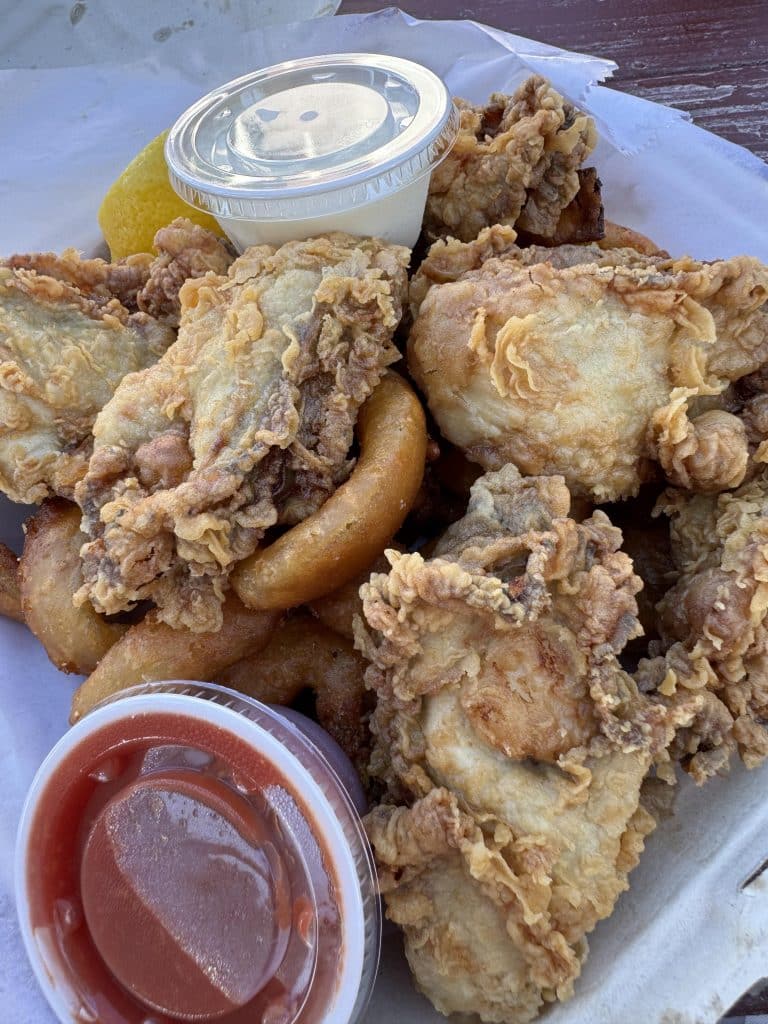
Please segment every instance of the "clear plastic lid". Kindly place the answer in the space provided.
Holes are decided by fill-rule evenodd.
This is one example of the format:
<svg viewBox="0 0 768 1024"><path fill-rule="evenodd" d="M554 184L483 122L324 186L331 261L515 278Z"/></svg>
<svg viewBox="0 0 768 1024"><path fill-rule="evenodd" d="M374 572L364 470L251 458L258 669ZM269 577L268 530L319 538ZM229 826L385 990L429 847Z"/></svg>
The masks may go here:
<svg viewBox="0 0 768 1024"><path fill-rule="evenodd" d="M182 115L170 131L165 150L172 186L184 200L217 216L261 220L307 218L345 210L386 197L429 173L450 149L458 131L458 113L442 80L425 67L407 60L378 54L335 54L286 62L239 78L206 95Z"/></svg>

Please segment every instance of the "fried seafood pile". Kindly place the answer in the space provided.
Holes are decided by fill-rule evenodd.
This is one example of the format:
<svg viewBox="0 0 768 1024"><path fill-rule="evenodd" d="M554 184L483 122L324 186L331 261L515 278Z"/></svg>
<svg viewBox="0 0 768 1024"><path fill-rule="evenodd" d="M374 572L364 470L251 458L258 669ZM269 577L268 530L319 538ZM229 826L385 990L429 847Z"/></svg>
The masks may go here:
<svg viewBox="0 0 768 1024"><path fill-rule="evenodd" d="M528 1021L546 1001L569 996L587 950L585 935L610 912L655 823L642 801L641 786L653 761L663 755L677 727L690 723L698 698L671 709L641 693L617 660L627 641L639 632L635 595L642 585L620 548L621 534L599 510L579 524L569 517L570 496L562 476L523 477L511 465L474 483L466 517L447 530L431 557L391 552L389 574L374 574L362 588L364 622L358 625L358 645L371 663L365 680L378 699L371 723L375 744L370 768L385 783L385 799L368 817L367 828L378 859L389 916L404 928L408 958L418 984L441 1012L476 1012L489 1021Z"/></svg>
<svg viewBox="0 0 768 1024"><path fill-rule="evenodd" d="M483 109L462 101L460 139L432 177L418 258L399 245L342 234L249 249L237 258L214 235L180 220L157 233L155 251L112 264L68 252L11 257L0 264L0 489L14 500L43 503L28 522L21 560L0 544L0 612L26 623L59 668L88 676L73 698L72 720L138 680L185 678L224 683L264 700L308 707L351 757L372 797L367 823L390 919L401 925L415 981L442 1013L478 1014L483 1021L522 1024L552 1001L569 998L587 952L587 935L613 908L655 824L656 797L681 766L698 784L727 769L735 753L751 768L768 756L768 267L746 256L707 263L671 256L642 234L604 220L597 171L582 166L596 144L594 123L538 76L510 96L494 95Z"/></svg>
<svg viewBox="0 0 768 1024"><path fill-rule="evenodd" d="M423 409L409 384L386 368L400 356L392 341L406 299L408 249L338 233L280 247L253 247L236 259L218 237L178 220L156 234L156 254L140 254L118 263L80 259L75 252L14 256L3 262L0 343L7 357L0 392L7 413L1 422L6 471L0 483L10 498L43 501L27 524L22 558L0 547L0 609L27 624L60 670L89 676L72 701L73 722L101 699L139 679L182 678L248 681L268 699L293 701L306 689L317 691L317 714L344 745L364 775L368 740L361 659L343 639L302 613L281 623L284 611L339 588L378 556L401 525L422 483L427 437ZM272 668L290 652L293 680L280 682ZM263 649L261 668L251 661Z"/></svg>
<svg viewBox="0 0 768 1024"><path fill-rule="evenodd" d="M221 606L232 567L253 552L269 526L301 522L317 509L350 474L349 453L357 412L398 354L390 339L400 317L406 282L407 250L340 234L274 247L253 247L231 265L227 275L207 275L182 286L179 336L161 360L143 372L126 376L94 422L94 453L76 494L89 540L83 550L84 598L106 614L123 611L148 598L157 606L164 622L199 632L215 631L221 625Z"/></svg>

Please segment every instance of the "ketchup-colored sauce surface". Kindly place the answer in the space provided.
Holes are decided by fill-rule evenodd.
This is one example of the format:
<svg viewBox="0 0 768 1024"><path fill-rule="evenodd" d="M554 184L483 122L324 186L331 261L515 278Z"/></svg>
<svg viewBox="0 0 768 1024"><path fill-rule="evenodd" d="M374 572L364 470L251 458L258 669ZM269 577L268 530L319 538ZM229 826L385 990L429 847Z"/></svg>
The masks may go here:
<svg viewBox="0 0 768 1024"><path fill-rule="evenodd" d="M53 976L68 989L74 1020L95 1024L167 1024L178 1021L214 1021L226 1024L284 1023L316 1024L333 997L343 954L338 889L330 859L312 825L312 813L283 774L241 739L216 725L180 715L146 713L106 726L85 739L64 761L42 795L32 824L27 867L32 928Z"/></svg>

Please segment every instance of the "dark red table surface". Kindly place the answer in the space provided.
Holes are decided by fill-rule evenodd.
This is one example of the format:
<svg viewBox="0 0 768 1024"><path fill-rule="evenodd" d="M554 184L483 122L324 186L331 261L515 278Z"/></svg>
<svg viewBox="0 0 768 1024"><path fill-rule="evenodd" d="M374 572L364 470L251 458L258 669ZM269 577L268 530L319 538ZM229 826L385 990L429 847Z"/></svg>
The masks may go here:
<svg viewBox="0 0 768 1024"><path fill-rule="evenodd" d="M623 91L687 111L698 125L745 147L768 161L768 0L550 0L547 4L526 0L477 0L473 4L455 0L402 0L396 5L419 19L468 18L547 43L612 59L620 66L609 84ZM730 1013L738 1020L746 1014L768 1014L768 986L744 998ZM379 0L343 0L339 14L376 11L388 4ZM768 954L766 950L766 972L768 976Z"/></svg>
<svg viewBox="0 0 768 1024"><path fill-rule="evenodd" d="M612 59L620 66L610 83L618 89L688 111L697 124L747 148L764 159L768 159L768 0L585 0L550 0L546 4L525 0L477 0L470 4L461 0L403 0L396 5L419 19L469 18L540 41ZM343 0L339 13L369 12L386 6L385 0Z"/></svg>

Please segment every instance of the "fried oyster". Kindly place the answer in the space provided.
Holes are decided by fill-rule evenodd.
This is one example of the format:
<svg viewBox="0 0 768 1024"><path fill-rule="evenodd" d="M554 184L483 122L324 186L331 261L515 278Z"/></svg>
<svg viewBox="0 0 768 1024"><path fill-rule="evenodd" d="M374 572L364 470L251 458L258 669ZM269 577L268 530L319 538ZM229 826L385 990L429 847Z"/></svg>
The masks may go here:
<svg viewBox="0 0 768 1024"><path fill-rule="evenodd" d="M155 362L175 339L172 329L142 312L131 312L109 290L109 278L91 295L66 280L20 267L0 266L0 489L16 502L37 503L54 494L71 498L75 486L85 472L92 444L91 429L98 411L107 403L125 374L142 369ZM134 267L127 266L125 278L133 282ZM75 253L64 254L68 263L76 263Z"/></svg>
<svg viewBox="0 0 768 1024"><path fill-rule="evenodd" d="M185 279L212 271L224 273L234 257L215 235L181 218L156 233L156 254L138 254L112 264L101 259L84 259L75 251L19 254L0 261L0 489L15 501L38 502L55 495L72 499L75 486L85 472L92 447L91 429L96 416L125 375L153 364L174 340L179 310L178 292Z"/></svg>
<svg viewBox="0 0 768 1024"><path fill-rule="evenodd" d="M78 600L90 599L98 611L109 613L129 609L145 598L153 601L163 622L203 633L218 630L228 577L235 563L252 553L268 527L298 522L315 511L346 477L351 467L349 452L357 411L398 354L390 339L401 315L409 250L337 233L307 241L251 248L231 265L228 274L188 281L181 289L181 319L178 340L158 363L143 373L127 375L94 424L95 449L86 475L76 492L89 542L83 547L83 585Z"/></svg>
<svg viewBox="0 0 768 1024"><path fill-rule="evenodd" d="M716 496L691 494L678 490L666 492L659 501L659 510L669 517L673 557L679 574L677 581L657 606L659 629L666 648L664 655L641 663L637 677L643 690L660 693L672 701L697 691L706 697L706 712L677 738L674 753L698 782L727 768L731 752L737 748L747 768L755 767L768 756L768 471L763 466L752 479L734 491Z"/></svg>
<svg viewBox="0 0 768 1024"><path fill-rule="evenodd" d="M710 263L645 255L633 249L602 249L595 245L518 249L510 228L490 228L468 245L452 241L435 245L412 282L411 303L416 318L408 343L409 370L424 393L442 434L487 470L512 462L525 474L563 473L572 493L600 503L630 496L661 467L669 482L700 492L717 492L740 485L746 473L749 443L743 422L716 402L729 383L755 371L768 359L768 267L745 256Z"/></svg>
<svg viewBox="0 0 768 1024"><path fill-rule="evenodd" d="M522 84L512 96L493 94L484 108L459 99L460 131L453 148L431 177L423 227L428 240L448 235L469 242L485 227L496 224L513 226L537 239L551 239L567 230L571 241L589 241L602 236L602 212L594 177L580 178L578 170L598 142L593 120L570 104L543 78L535 74ZM575 203L562 221L563 213L584 189L580 201Z"/></svg>
<svg viewBox="0 0 768 1024"><path fill-rule="evenodd" d="M611 912L655 822L641 800L641 786L654 759L662 756L676 726L687 724L699 703L694 697L672 711L640 694L616 658L628 640L639 632L635 595L641 585L627 556L620 552L621 534L599 510L580 524L568 517L570 498L562 477L522 478L513 466L481 478L473 487L467 517L448 529L431 559L390 551L391 572L374 575L362 589L364 620L357 623L357 644L372 663L365 680L378 699L371 723L375 743L370 769L385 785L384 801L366 818L389 916L404 929L406 953L417 984L442 1013L477 1012L482 1020L515 1024L531 1020L546 1002L569 997L587 951L586 933Z"/></svg>

